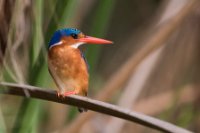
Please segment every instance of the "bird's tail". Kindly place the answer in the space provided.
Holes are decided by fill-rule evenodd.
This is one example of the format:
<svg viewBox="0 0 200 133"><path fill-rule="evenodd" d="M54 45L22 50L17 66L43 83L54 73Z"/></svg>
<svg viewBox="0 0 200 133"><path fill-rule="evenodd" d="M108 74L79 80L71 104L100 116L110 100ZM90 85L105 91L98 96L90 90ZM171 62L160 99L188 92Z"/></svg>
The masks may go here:
<svg viewBox="0 0 200 133"><path fill-rule="evenodd" d="M78 107L78 110L80 113L87 112L88 109L82 108L83 107ZM86 91L84 96L87 96L87 92Z"/></svg>
<svg viewBox="0 0 200 133"><path fill-rule="evenodd" d="M87 109L83 108L80 108L79 106L78 110L80 113L87 112Z"/></svg>

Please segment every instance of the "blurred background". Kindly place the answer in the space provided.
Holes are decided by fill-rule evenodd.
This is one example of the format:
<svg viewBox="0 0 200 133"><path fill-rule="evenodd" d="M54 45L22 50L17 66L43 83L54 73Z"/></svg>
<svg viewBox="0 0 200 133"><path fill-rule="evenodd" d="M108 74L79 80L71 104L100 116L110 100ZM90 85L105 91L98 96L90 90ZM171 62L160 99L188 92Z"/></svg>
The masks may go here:
<svg viewBox="0 0 200 133"><path fill-rule="evenodd" d="M73 27L79 29L88 35L99 37L114 41L114 45L100 46L81 46L81 49L85 54L90 66L90 84L88 97L108 102L164 120L195 132L200 132L200 60L200 6L197 0L119 0L51 0L46 1L40 0L0 0L0 80L6 82L12 82L22 84L27 84L52 89L57 89L48 72L47 59L47 46L52 34L58 29L68 27ZM158 132L158 131L133 123L109 116L89 111L86 113L79 114L76 107L68 106L41 100L31 99L8 95L0 94L0 132L27 133L58 133L62 132L79 133L129 133Z"/></svg>

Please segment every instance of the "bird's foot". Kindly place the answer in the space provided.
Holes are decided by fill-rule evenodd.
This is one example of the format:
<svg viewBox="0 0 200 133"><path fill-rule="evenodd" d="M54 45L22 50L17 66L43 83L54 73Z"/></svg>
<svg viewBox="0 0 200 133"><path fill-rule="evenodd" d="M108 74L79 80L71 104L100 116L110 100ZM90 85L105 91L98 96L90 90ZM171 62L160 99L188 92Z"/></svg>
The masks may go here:
<svg viewBox="0 0 200 133"><path fill-rule="evenodd" d="M71 95L75 95L77 93L74 91L70 91L66 92L62 95L66 96Z"/></svg>
<svg viewBox="0 0 200 133"><path fill-rule="evenodd" d="M74 91L70 91L63 93L57 92L57 96L60 98L64 98L69 95L73 95L74 94L75 96L76 92Z"/></svg>

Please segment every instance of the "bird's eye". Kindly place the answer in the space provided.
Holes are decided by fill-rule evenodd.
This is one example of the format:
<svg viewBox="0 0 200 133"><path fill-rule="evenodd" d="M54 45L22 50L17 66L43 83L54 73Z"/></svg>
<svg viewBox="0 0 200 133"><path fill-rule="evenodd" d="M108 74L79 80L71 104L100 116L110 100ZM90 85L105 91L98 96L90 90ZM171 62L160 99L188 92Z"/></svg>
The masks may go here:
<svg viewBox="0 0 200 133"><path fill-rule="evenodd" d="M76 34L71 34L71 35L74 39L78 39L78 35Z"/></svg>

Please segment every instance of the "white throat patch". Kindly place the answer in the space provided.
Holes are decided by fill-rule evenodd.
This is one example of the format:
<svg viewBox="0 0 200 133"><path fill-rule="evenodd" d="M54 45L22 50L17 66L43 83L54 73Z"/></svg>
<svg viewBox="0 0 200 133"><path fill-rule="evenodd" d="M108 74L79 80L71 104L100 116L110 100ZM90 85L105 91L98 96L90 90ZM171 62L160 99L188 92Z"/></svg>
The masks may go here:
<svg viewBox="0 0 200 133"><path fill-rule="evenodd" d="M71 47L77 49L80 45L85 44L83 42L80 42L76 43L70 46Z"/></svg>
<svg viewBox="0 0 200 133"><path fill-rule="evenodd" d="M77 49L80 45L85 44L83 42L80 42L76 43L70 46L71 47ZM52 47L59 45L60 45L64 42L61 41L59 42L54 44L49 47L49 51Z"/></svg>

